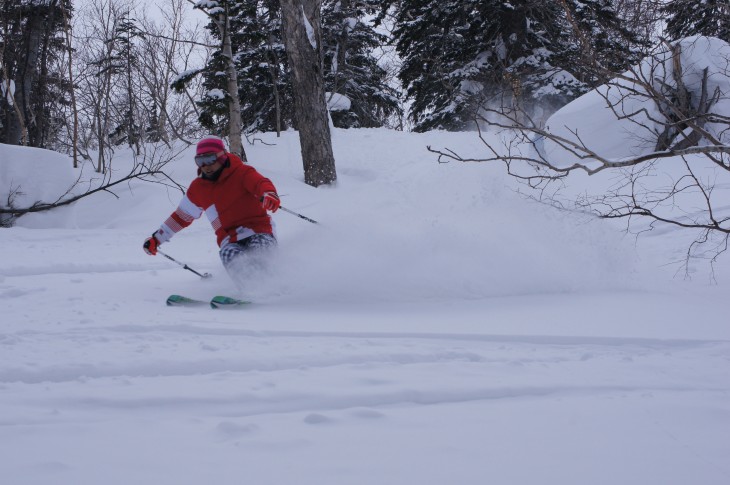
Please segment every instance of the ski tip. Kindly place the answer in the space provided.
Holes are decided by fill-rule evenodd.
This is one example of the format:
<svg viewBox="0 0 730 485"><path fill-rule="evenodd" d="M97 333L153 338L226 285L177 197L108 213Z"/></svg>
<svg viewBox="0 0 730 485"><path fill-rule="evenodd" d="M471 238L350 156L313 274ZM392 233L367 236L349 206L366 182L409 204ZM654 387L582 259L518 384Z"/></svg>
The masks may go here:
<svg viewBox="0 0 730 485"><path fill-rule="evenodd" d="M246 305L251 304L252 302L224 296L218 296L213 297L210 302L210 306L215 309L230 308L240 307Z"/></svg>
<svg viewBox="0 0 730 485"><path fill-rule="evenodd" d="M166 301L166 305L169 306L173 306L185 300L185 297L181 296L182 295L173 294L168 297Z"/></svg>
<svg viewBox="0 0 730 485"><path fill-rule="evenodd" d="M193 306L204 305L206 302L193 299L177 294L173 294L168 297L166 301L166 306Z"/></svg>

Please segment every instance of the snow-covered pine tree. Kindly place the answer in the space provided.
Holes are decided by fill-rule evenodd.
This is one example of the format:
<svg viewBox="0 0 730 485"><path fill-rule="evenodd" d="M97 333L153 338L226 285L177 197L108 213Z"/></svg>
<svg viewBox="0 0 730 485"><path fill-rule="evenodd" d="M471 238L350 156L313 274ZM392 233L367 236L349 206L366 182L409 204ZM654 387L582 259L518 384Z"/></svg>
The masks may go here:
<svg viewBox="0 0 730 485"><path fill-rule="evenodd" d="M410 116L418 132L436 128L458 130L469 127L482 106L495 104L507 107L526 101L535 102L534 98L550 97L568 99L580 93L580 85L573 76L554 64L554 52L566 49L560 45L563 11L558 2L543 0L447 0L403 0L395 5L396 26L394 33L398 53L404 59L399 77L412 103Z"/></svg>
<svg viewBox="0 0 730 485"><path fill-rule="evenodd" d="M332 116L336 127L367 127L382 126L388 116L399 111L399 102L396 91L386 84L386 73L377 63L372 50L386 41L385 35L376 33L364 18L374 12L373 1L355 2L348 0L328 0L322 7L325 85L328 92L346 96L352 102L348 111L333 111ZM232 46L235 52L242 120L245 131L278 131L294 125L294 113L291 80L287 58L281 35L281 13L279 0L246 0L229 4ZM219 130L226 123L225 80L220 77L222 65L219 52L215 52L204 72L205 84L209 94L201 102L202 111L201 122L210 129ZM214 37L220 36L214 29L210 29Z"/></svg>
<svg viewBox="0 0 730 485"><path fill-rule="evenodd" d="M730 43L730 1L726 0L669 0L663 5L661 10L667 17L666 34L673 40L695 35L714 36Z"/></svg>
<svg viewBox="0 0 730 485"><path fill-rule="evenodd" d="M197 71L191 71L172 84L174 88L180 90L183 84L190 80L194 75L202 74L203 78L204 96L196 102L200 108L199 121L204 128L217 135L224 136L229 135L230 121L230 110L229 105L231 99L228 93L228 76L229 60L223 53L223 35L219 27L219 23L226 25L230 23L230 18L235 15L239 2L215 1L195 5L208 15L209 21L206 28L219 47L212 52L205 67ZM231 43L232 52L237 53L236 48Z"/></svg>
<svg viewBox="0 0 730 485"><path fill-rule="evenodd" d="M324 0L322 8L322 32L325 51L324 56L325 87L329 97L340 95L349 101L349 109L332 109L331 114L334 126L343 128L362 127L379 127L385 124L389 116L401 113L400 104L397 91L387 84L387 73L378 63L378 59L373 55L373 51L387 42L387 37L376 31L368 17L372 17L378 6L378 0Z"/></svg>
<svg viewBox="0 0 730 485"><path fill-rule="evenodd" d="M600 50L599 60L610 69L622 68L632 61L633 44L630 36L625 40L609 0L509 0L403 0L395 4L396 27L394 34L398 52L404 61L398 77L412 102L410 116L418 132L436 128L457 130L469 127L482 106L509 108L518 107L528 113L543 116L581 94L601 80L595 71L587 68L587 51Z"/></svg>
<svg viewBox="0 0 730 485"><path fill-rule="evenodd" d="M512 0L508 2L493 1L490 5L482 5L481 15L487 15L489 11L494 12L484 26L484 33L474 31L474 38L479 40L481 47L479 56L484 64L483 71L484 89L476 95L478 108L487 107L510 112L516 110L529 116L537 122L545 118L553 111L586 91L587 87L562 65L560 53L569 50L574 40L571 36L568 43L563 35L566 29L564 2L560 1L544 0Z"/></svg>
<svg viewBox="0 0 730 485"><path fill-rule="evenodd" d="M209 20L207 27L214 39L218 39L221 47L213 52L206 66L182 74L171 84L174 90L181 92L192 78L202 73L204 77L203 85L206 90L202 100L197 102L201 108L199 122L217 136L229 136L229 150L246 161L246 156L242 141L244 129L241 114L237 61L238 51L232 40L231 20L242 7L242 3L234 0L202 0L195 3L195 7L204 12Z"/></svg>
<svg viewBox="0 0 730 485"><path fill-rule="evenodd" d="M640 39L642 43L649 45L655 44L660 32L664 27L664 18L660 9L666 0L612 0L612 5L625 28L630 31Z"/></svg>
<svg viewBox="0 0 730 485"><path fill-rule="evenodd" d="M61 0L50 2L44 0L0 1L0 143L23 144L36 147L52 147L57 141L57 134L66 122L62 114L62 106L70 103L71 86L59 60L66 49L64 37L64 13L70 20L73 10L70 0Z"/></svg>
<svg viewBox="0 0 730 485"><path fill-rule="evenodd" d="M246 0L238 2L231 2L228 6L231 46L235 56L242 125L245 132L264 131L280 131L292 126L293 104L285 51L281 38L281 18L279 2L275 0ZM215 133L226 133L229 115L226 68L228 62L220 48L213 52L203 73L206 96L198 103L201 108L200 123ZM207 26L214 39L220 39L221 35L216 23L212 22Z"/></svg>
<svg viewBox="0 0 730 485"><path fill-rule="evenodd" d="M281 131L293 125L293 101L286 54L281 35L281 8L278 0L247 0L238 3L231 18L232 41L238 53L236 60L244 130L248 132L261 131Z"/></svg>
<svg viewBox="0 0 730 485"><path fill-rule="evenodd" d="M394 5L395 28L393 34L397 52L403 61L398 76L407 96L412 102L409 115L417 132L437 128L456 130L465 128L473 117L474 95L483 89L482 77L487 65L487 55L479 56L485 43L473 38L475 30L480 30L488 21L489 15L482 16L481 3L503 3L477 0L402 0Z"/></svg>
<svg viewBox="0 0 730 485"><path fill-rule="evenodd" d="M559 44L565 47L562 51L556 52L555 61L561 68L569 72L588 87L593 88L613 77L614 73L620 72L633 65L646 55L649 46L634 32L629 31L620 19L614 6L614 0L558 0L563 7L566 24L563 30L563 37Z"/></svg>
<svg viewBox="0 0 730 485"><path fill-rule="evenodd" d="M124 93L118 107L119 113L116 117L117 125L109 135L111 142L118 145L125 143L130 147L134 147L139 152L146 120L142 119L139 108L142 104L138 98L141 91L136 84L138 80L138 60L139 54L135 39L145 36L131 15L131 11L127 9L114 30L114 36L110 41L112 48L110 66L116 75L121 75Z"/></svg>

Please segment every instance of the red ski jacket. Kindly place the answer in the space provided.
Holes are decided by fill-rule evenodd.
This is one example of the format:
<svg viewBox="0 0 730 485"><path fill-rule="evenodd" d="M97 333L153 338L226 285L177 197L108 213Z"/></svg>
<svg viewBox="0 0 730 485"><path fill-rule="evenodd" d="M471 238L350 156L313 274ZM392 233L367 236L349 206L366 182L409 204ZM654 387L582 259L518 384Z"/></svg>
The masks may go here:
<svg viewBox="0 0 730 485"><path fill-rule="evenodd" d="M177 233L205 213L216 233L218 246L222 246L227 243L238 241L257 233L274 234L273 221L262 206L261 199L265 192L277 192L271 181L260 174L252 167L244 164L238 156L228 153L229 166L224 167L218 179L214 181L203 178L199 169L198 176L191 184L178 207L154 234L160 243L167 242Z"/></svg>

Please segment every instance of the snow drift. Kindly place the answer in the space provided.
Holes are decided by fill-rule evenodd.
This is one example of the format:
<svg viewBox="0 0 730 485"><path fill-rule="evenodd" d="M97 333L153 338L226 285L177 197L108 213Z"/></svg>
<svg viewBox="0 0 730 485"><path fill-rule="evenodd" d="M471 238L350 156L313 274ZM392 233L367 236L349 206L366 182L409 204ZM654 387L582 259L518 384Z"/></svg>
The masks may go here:
<svg viewBox="0 0 730 485"><path fill-rule="evenodd" d="M72 168L69 157L59 153L47 150L0 144L0 203L4 206L12 205L18 208L27 208L38 202L55 202L72 188L77 177Z"/></svg>
<svg viewBox="0 0 730 485"><path fill-rule="evenodd" d="M664 124L668 121L642 83L646 83L661 92L665 92L667 86L676 88L671 50L663 47L655 54L644 59L641 63L604 85L580 97L554 113L546 122L546 128L551 134L565 138L579 145L584 145L605 158L614 160L642 155L653 152ZM720 99L712 106L712 112L722 116L730 112L730 45L717 38L698 36L677 41L681 49L682 78L695 104L701 96L703 70L707 69L709 74L707 86L709 93L720 92ZM581 160L549 139L544 141L544 152L547 159L559 166L568 166ZM730 142L727 124L707 123L706 129L724 143Z"/></svg>

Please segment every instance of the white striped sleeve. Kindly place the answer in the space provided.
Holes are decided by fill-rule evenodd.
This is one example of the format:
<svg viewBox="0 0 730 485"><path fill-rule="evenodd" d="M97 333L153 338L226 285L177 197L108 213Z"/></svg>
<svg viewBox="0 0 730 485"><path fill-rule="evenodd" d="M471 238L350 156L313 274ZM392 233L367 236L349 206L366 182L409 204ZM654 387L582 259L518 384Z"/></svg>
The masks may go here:
<svg viewBox="0 0 730 485"><path fill-rule="evenodd" d="M175 234L192 223L192 221L200 217L203 213L203 209L197 206L185 195L179 204L177 209L168 217L155 234L155 236L161 243L169 241Z"/></svg>

